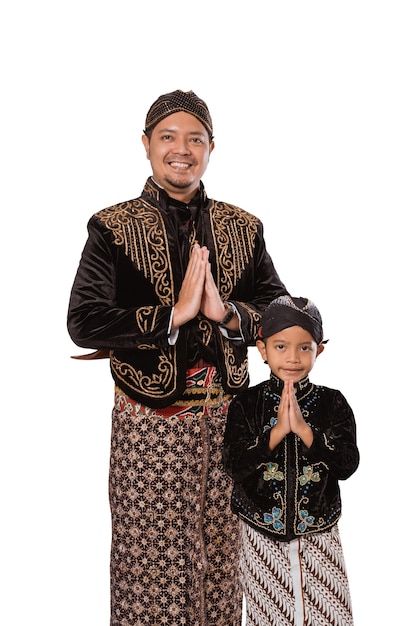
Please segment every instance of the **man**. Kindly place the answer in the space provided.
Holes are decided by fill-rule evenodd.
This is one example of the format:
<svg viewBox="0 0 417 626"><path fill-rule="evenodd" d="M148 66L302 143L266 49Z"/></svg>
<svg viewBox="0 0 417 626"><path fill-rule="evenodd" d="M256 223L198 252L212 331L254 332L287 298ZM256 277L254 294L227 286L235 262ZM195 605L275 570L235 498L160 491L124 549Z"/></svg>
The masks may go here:
<svg viewBox="0 0 417 626"><path fill-rule="evenodd" d="M111 585L111 626L163 625L208 626L236 626L241 623L241 593L238 581L238 525L229 508L231 484L222 467L221 455L226 413L232 396L248 386L247 346L255 343L260 314L273 298L287 293L266 250L260 220L235 206L207 198L201 179L214 146L212 120L206 104L192 92L173 91L158 98L147 113L143 142L153 172L139 198L102 210L89 220L89 235L71 293L68 320L69 333L76 345L97 349L95 356L108 355L115 384L110 471L110 498L112 518Z"/></svg>

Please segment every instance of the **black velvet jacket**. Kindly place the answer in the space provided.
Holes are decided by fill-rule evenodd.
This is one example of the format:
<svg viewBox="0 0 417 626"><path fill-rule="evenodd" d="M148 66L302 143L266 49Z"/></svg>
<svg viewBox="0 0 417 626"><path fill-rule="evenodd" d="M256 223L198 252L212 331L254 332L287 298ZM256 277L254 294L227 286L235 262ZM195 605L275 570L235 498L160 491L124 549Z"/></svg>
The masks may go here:
<svg viewBox="0 0 417 626"><path fill-rule="evenodd" d="M341 499L338 481L346 479L354 473L359 463L359 454L356 442L356 427L353 412L340 391L312 384L307 377L297 384L297 399L305 419L313 431L313 442L310 448L306 447L298 436L290 432L273 451L269 451L270 428L275 424L283 383L272 374L269 380L239 393L232 401L229 408L225 435L223 458L226 470L235 481L231 502L232 510L255 529L279 541L289 541L297 537L326 530L337 522L341 514Z"/></svg>
<svg viewBox="0 0 417 626"><path fill-rule="evenodd" d="M172 200L150 177L140 197L105 209L92 216L88 224L89 233L71 293L68 315L68 329L73 342L82 347L109 351L112 375L117 385L131 397L155 408L169 406L180 397L184 389L187 368L200 358L218 367L224 391L234 394L248 386L247 346L254 344L261 312L276 296L287 293L265 248L262 225L259 219L237 207L207 198L202 184L196 198L191 229L184 235L175 212L187 206ZM243 340L225 337L217 324L200 315L181 327L175 345L170 345L168 339L172 308L177 300L184 276L187 260L184 256L184 237L187 250L196 240L209 248L213 275L223 301L232 301L240 315Z"/></svg>

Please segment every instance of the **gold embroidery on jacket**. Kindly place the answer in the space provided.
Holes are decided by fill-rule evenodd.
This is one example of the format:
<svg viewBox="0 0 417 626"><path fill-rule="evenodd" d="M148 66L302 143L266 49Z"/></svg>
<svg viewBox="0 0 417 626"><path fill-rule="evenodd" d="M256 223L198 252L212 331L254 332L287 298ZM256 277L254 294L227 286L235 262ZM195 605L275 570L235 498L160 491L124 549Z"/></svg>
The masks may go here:
<svg viewBox="0 0 417 626"><path fill-rule="evenodd" d="M120 361L113 354L111 357L111 367L121 381L132 390L152 398L159 399L167 397L175 390L177 375L175 352L175 346L168 351L160 349L158 357L159 357L158 370L151 375L144 375L142 370L137 370L128 363Z"/></svg>
<svg viewBox="0 0 417 626"><path fill-rule="evenodd" d="M153 199L156 204L159 204L160 198L160 189L154 184L152 184L148 179L145 184L143 193L149 196Z"/></svg>
<svg viewBox="0 0 417 626"><path fill-rule="evenodd" d="M204 345L208 346L213 334L213 325L211 321L207 319L203 318L204 319L200 319L198 327L202 334L201 338Z"/></svg>
<svg viewBox="0 0 417 626"><path fill-rule="evenodd" d="M123 246L125 253L150 282L154 285L155 292L162 305L174 306L174 280L166 229L159 210L141 197L100 211L97 216L113 234L115 245ZM216 283L222 299L227 300L253 257L259 220L254 216L234 206L213 200L209 209L217 269ZM167 397L175 390L177 377L175 346L167 350L159 349L159 360L157 372L145 376L142 370L137 370L128 363L123 363L113 356L111 360L111 367L118 377L133 390L155 399ZM227 375L227 385L237 391L248 381L248 363L247 356L242 363L236 363L236 356L228 339L221 335ZM155 323L158 306L139 308L136 315L138 326L144 334L151 333ZM208 346L213 334L213 324L208 320L200 319L199 324L203 344ZM252 321L250 336L255 336L259 314L242 302ZM197 241L193 222L190 234L190 247ZM153 348L148 343L139 348ZM153 196L157 200L159 195L156 190Z"/></svg>
<svg viewBox="0 0 417 626"><path fill-rule="evenodd" d="M114 243L123 247L126 254L147 279L151 281L162 304L171 306L174 304L173 276L171 262L169 255L166 229L158 209L154 207L142 199L137 199L100 211L96 216L112 231L114 238Z"/></svg>
<svg viewBox="0 0 417 626"><path fill-rule="evenodd" d="M143 333L146 334L152 333L155 327L156 323L156 319L159 308L158 306L144 306L137 309L136 314L136 319L139 330Z"/></svg>
<svg viewBox="0 0 417 626"><path fill-rule="evenodd" d="M248 334L255 342L258 337L257 334L258 330L259 322L261 318L261 314L246 303L245 302L237 301L240 306L247 311L248 317L249 326L248 330Z"/></svg>
<svg viewBox="0 0 417 626"><path fill-rule="evenodd" d="M248 360L247 356L243 361L237 364L236 361L236 357L228 339L221 334L222 347L224 352L228 386L232 389L236 389L237 392L248 380Z"/></svg>
<svg viewBox="0 0 417 626"><path fill-rule="evenodd" d="M213 240L216 251L217 269L217 284L222 299L227 300L242 274L245 268L252 258L255 247L257 229L259 222L258 218L234 206L213 200L213 205L210 212Z"/></svg>

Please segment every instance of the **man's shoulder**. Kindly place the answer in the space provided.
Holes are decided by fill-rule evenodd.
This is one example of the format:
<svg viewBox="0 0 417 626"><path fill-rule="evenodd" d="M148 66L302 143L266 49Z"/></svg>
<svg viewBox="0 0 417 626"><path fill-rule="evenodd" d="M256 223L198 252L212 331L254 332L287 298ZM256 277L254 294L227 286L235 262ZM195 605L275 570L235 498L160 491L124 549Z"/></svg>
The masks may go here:
<svg viewBox="0 0 417 626"><path fill-rule="evenodd" d="M156 208L144 201L140 195L139 197L112 205L98 211L91 216L88 222L88 230L90 234L97 232L106 235L112 233L112 240L120 244L125 242L127 232L131 233L135 232L135 224L139 223L156 223L159 219L159 214Z"/></svg>
<svg viewBox="0 0 417 626"><path fill-rule="evenodd" d="M139 197L132 199L124 201L118 203L107 207L96 212L92 217L96 217L101 218L105 215L112 215L125 214L142 206L143 202L140 196Z"/></svg>
<svg viewBox="0 0 417 626"><path fill-rule="evenodd" d="M232 203L224 201L213 199L209 199L209 206L211 210L222 210L226 208L231 211L242 215L247 216L250 218L259 219L255 215L248 211Z"/></svg>
<svg viewBox="0 0 417 626"><path fill-rule="evenodd" d="M157 209L149 203L141 196L112 205L98 211L91 216L90 221L94 223L98 222L106 225L123 222L127 222L131 219L134 219L150 211L154 213Z"/></svg>
<svg viewBox="0 0 417 626"><path fill-rule="evenodd" d="M241 224L243 228L251 226L256 229L261 222L261 220L257 216L238 206L228 202L210 199L208 207L209 210L217 222L221 222L222 219L229 220L231 219L236 220Z"/></svg>

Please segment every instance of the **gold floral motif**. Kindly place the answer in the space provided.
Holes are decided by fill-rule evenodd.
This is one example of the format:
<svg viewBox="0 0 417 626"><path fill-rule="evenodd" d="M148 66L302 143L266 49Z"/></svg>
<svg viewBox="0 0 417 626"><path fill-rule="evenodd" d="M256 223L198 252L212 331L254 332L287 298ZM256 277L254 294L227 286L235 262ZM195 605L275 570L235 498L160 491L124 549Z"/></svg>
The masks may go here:
<svg viewBox="0 0 417 626"><path fill-rule="evenodd" d="M228 339L221 335L222 344L225 357L225 361L227 377L227 384L229 388L238 390L244 386L248 379L248 360L247 356L238 366L236 363L236 357Z"/></svg>
<svg viewBox="0 0 417 626"><path fill-rule="evenodd" d="M142 333L147 334L151 333L155 327L156 318L159 308L158 306L146 306L138 308L136 314L136 318L137 324L139 329Z"/></svg>
<svg viewBox="0 0 417 626"><path fill-rule="evenodd" d="M129 388L138 393L144 394L151 398L163 398L168 396L175 390L177 375L176 368L175 347L171 347L169 352L162 349L158 352L158 356L159 362L157 371L150 376L143 374L142 370L137 370L128 363L120 361L113 354L110 361L112 369L117 375Z"/></svg>
<svg viewBox="0 0 417 626"><path fill-rule="evenodd" d="M234 206L217 201L213 201L210 213L214 244L216 249L217 269L217 283L220 294L224 300L228 299L234 287L240 278L245 268L253 256L259 220L254 216Z"/></svg>
<svg viewBox="0 0 417 626"><path fill-rule="evenodd" d="M96 216L113 232L115 245L123 246L126 254L147 279L151 281L162 304L173 306L173 274L168 252L168 242L166 230L160 214L159 210L142 199L137 199L100 211Z"/></svg>
<svg viewBox="0 0 417 626"><path fill-rule="evenodd" d="M203 319L200 319L198 327L202 334L201 337L202 341L205 346L208 346L212 337L213 333L213 325L211 321L207 319L201 318Z"/></svg>

